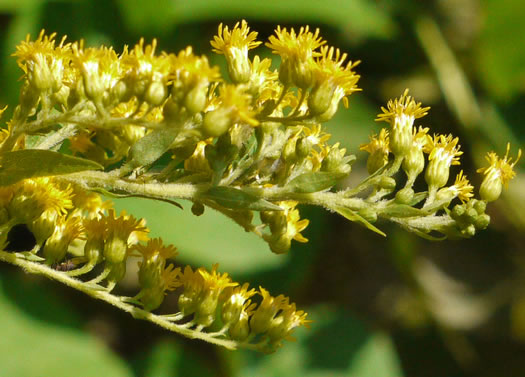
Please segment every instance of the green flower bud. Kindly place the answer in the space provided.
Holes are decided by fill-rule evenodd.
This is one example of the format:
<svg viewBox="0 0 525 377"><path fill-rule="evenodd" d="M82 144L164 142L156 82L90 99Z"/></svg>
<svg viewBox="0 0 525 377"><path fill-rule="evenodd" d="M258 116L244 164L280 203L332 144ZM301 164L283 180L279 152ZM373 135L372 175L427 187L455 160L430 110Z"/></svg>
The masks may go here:
<svg viewBox="0 0 525 377"><path fill-rule="evenodd" d="M159 254L155 254L150 257L142 261L140 264L138 276L140 286L144 289L151 289L162 285L162 273L164 269L165 265L165 261Z"/></svg>
<svg viewBox="0 0 525 377"><path fill-rule="evenodd" d="M145 101L153 106L159 106L164 102L167 97L168 92L165 85L161 82L157 81L153 81L148 87L145 93L144 98Z"/></svg>
<svg viewBox="0 0 525 377"><path fill-rule="evenodd" d="M104 248L104 240L97 237L89 237L86 242L84 246L84 257L90 262L94 263L98 263L102 258L102 252Z"/></svg>
<svg viewBox="0 0 525 377"><path fill-rule="evenodd" d="M233 340L239 341L241 342L247 339L250 334L249 317L246 313L242 313L239 319L234 325L229 328L228 332L230 336Z"/></svg>
<svg viewBox="0 0 525 377"><path fill-rule="evenodd" d="M8 206L8 211L11 217L17 218L19 223L23 223L28 224L40 217L44 210L43 206L39 203L31 196L24 193L19 192L14 195Z"/></svg>
<svg viewBox="0 0 525 377"><path fill-rule="evenodd" d="M143 289L141 292L141 296L140 300L143 305L145 311L152 311L158 308L162 303L164 301L165 295L163 290L158 288L159 287L155 287L150 289Z"/></svg>
<svg viewBox="0 0 525 377"><path fill-rule="evenodd" d="M466 237L471 237L475 235L476 229L474 225L472 224L471 224L461 230L461 234Z"/></svg>
<svg viewBox="0 0 525 377"><path fill-rule="evenodd" d="M42 54L35 54L35 60L32 65L29 65L28 74L28 80L37 90L42 91L46 91L47 89L51 89L54 85L54 78L51 72L51 69L46 61L46 57Z"/></svg>
<svg viewBox="0 0 525 377"><path fill-rule="evenodd" d="M129 88L129 87L124 80L119 80L111 89L111 97L110 95L111 100L115 101L116 102L126 102L130 100L131 98L131 92Z"/></svg>
<svg viewBox="0 0 525 377"><path fill-rule="evenodd" d="M293 84L292 70L291 63L289 59L283 59L279 68L279 72L278 77L282 84L286 87L292 86L294 83Z"/></svg>
<svg viewBox="0 0 525 377"><path fill-rule="evenodd" d="M474 221L474 220L478 215L477 211L473 208L468 208L465 212L464 216L466 216L470 222Z"/></svg>
<svg viewBox="0 0 525 377"><path fill-rule="evenodd" d="M311 142L308 138L302 137L297 140L295 147L295 153L297 157L301 160L307 157L310 153L312 147L312 143Z"/></svg>
<svg viewBox="0 0 525 377"><path fill-rule="evenodd" d="M414 190L410 187L405 187L397 192L395 196L396 202L402 204L409 204L412 200L414 196Z"/></svg>
<svg viewBox="0 0 525 377"><path fill-rule="evenodd" d="M220 108L207 112L204 116L203 125L203 130L206 136L218 137L222 135L232 126L232 121L230 115L230 110L225 108Z"/></svg>
<svg viewBox="0 0 525 377"><path fill-rule="evenodd" d="M126 273L126 261L119 263L107 263L107 266L110 267L110 271L106 279L109 282L117 282L121 281L124 277Z"/></svg>
<svg viewBox="0 0 525 377"><path fill-rule="evenodd" d="M406 157L409 153L412 148L413 142L413 133L412 126L413 120L410 120L409 117L405 117L401 116L395 120L396 122L405 123L398 126L393 126L390 135L390 148L396 157Z"/></svg>
<svg viewBox="0 0 525 377"><path fill-rule="evenodd" d="M410 181L414 181L419 174L424 170L425 164L425 157L423 152L421 148L414 144L409 150L403 161L402 166L403 169L406 173Z"/></svg>
<svg viewBox="0 0 525 377"><path fill-rule="evenodd" d="M56 227L56 222L58 217L58 213L54 210L46 210L36 219L28 226L31 231L35 237L37 244L41 245L47 239L52 235Z"/></svg>
<svg viewBox="0 0 525 377"><path fill-rule="evenodd" d="M270 242L269 245L272 252L276 254L283 254L289 251L291 247L291 239L285 234L283 234L275 240Z"/></svg>
<svg viewBox="0 0 525 377"><path fill-rule="evenodd" d="M437 159L432 159L429 163L425 172L425 179L428 185L436 188L437 189L445 186L447 182L449 177L450 165L445 160Z"/></svg>
<svg viewBox="0 0 525 377"><path fill-rule="evenodd" d="M450 215L453 219L457 220L465 213L466 209L464 205L458 204L453 207L453 208Z"/></svg>
<svg viewBox="0 0 525 377"><path fill-rule="evenodd" d="M494 174L487 174L484 179L480 187L479 192L481 199L487 202L495 201L499 198L502 192L503 186L501 179Z"/></svg>
<svg viewBox="0 0 525 377"><path fill-rule="evenodd" d="M173 124L179 124L182 108L180 104L176 102L171 99L167 100L169 101L166 101L163 107L163 114L164 118L170 125Z"/></svg>
<svg viewBox="0 0 525 377"><path fill-rule="evenodd" d="M207 102L208 85L207 81L203 81L190 90L186 96L184 100L184 104L190 113L196 114L204 110Z"/></svg>
<svg viewBox="0 0 525 377"><path fill-rule="evenodd" d="M324 80L313 88L308 98L308 104L309 110L312 115L317 115L325 113L329 109L333 99L336 87L331 80L327 79L328 80Z"/></svg>
<svg viewBox="0 0 525 377"><path fill-rule="evenodd" d="M70 243L69 237L64 236L64 231L63 227L56 227L53 233L46 241L43 250L43 255L46 260L46 263L50 265L54 264L64 259L65 256Z"/></svg>
<svg viewBox="0 0 525 377"><path fill-rule="evenodd" d="M394 178L385 176L383 176L379 181L378 185L382 188L388 190L394 190L396 186L396 182Z"/></svg>
<svg viewBox="0 0 525 377"><path fill-rule="evenodd" d="M119 264L124 262L126 258L127 254L127 241L115 236L111 236L105 243L103 253L105 259L108 263L115 264Z"/></svg>
<svg viewBox="0 0 525 377"><path fill-rule="evenodd" d="M483 230L487 228L490 223L490 216L486 214L483 214L476 216L473 223L476 229L481 230Z"/></svg>
<svg viewBox="0 0 525 377"><path fill-rule="evenodd" d="M469 201L469 202L479 215L484 214L486 210L486 207L487 203L485 202L486 201L473 199Z"/></svg>
<svg viewBox="0 0 525 377"><path fill-rule="evenodd" d="M178 302L178 306L180 311L185 315L189 315L195 312L200 301L199 297L200 295L198 291L192 290L185 290L179 297Z"/></svg>
<svg viewBox="0 0 525 377"><path fill-rule="evenodd" d="M248 58L247 53L243 53L242 49L233 46L225 50L225 55L227 62L228 68L228 72L230 77L235 84L239 84L246 83L250 80L251 74L251 69L250 62Z"/></svg>

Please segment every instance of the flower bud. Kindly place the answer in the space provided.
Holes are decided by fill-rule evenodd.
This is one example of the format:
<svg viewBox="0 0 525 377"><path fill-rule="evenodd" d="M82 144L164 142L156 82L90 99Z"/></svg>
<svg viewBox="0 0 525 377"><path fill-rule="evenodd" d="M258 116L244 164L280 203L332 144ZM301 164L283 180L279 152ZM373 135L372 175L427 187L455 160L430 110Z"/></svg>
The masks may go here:
<svg viewBox="0 0 525 377"><path fill-rule="evenodd" d="M217 137L223 135L232 126L232 121L230 115L230 110L225 108L219 108L214 110L207 112L204 117L203 124L203 130L206 136Z"/></svg>
<svg viewBox="0 0 525 377"><path fill-rule="evenodd" d="M104 248L104 240L100 238L96 237L89 237L86 242L84 246L84 256L89 262L94 263L98 263L102 258L102 252Z"/></svg>
<svg viewBox="0 0 525 377"><path fill-rule="evenodd" d="M414 194L414 190L410 187L405 187L397 192L395 196L396 202L402 204L408 204L412 201Z"/></svg>
<svg viewBox="0 0 525 377"><path fill-rule="evenodd" d="M55 227L53 234L46 240L43 250L43 255L46 259L46 263L51 265L56 263L62 260L65 256L70 243L70 238L64 235L65 229L64 223Z"/></svg>
<svg viewBox="0 0 525 377"><path fill-rule="evenodd" d="M208 82L203 80L188 92L184 99L184 104L190 113L196 114L204 110L207 102Z"/></svg>
<svg viewBox="0 0 525 377"><path fill-rule="evenodd" d="M394 178L385 176L382 176L378 183L379 187L380 187L387 190L394 190L396 186L396 182Z"/></svg>
<svg viewBox="0 0 525 377"><path fill-rule="evenodd" d="M115 236L111 236L105 243L103 253L105 259L108 263L115 264L119 264L124 262L126 258L127 254L127 242L119 237Z"/></svg>
<svg viewBox="0 0 525 377"><path fill-rule="evenodd" d="M475 235L476 229L474 225L472 224L471 224L461 230L461 234L466 237L471 237Z"/></svg>
<svg viewBox="0 0 525 377"><path fill-rule="evenodd" d="M124 277L126 273L126 261L119 263L107 263L107 265L110 269L110 271L106 279L109 282L117 282L121 281Z"/></svg>
<svg viewBox="0 0 525 377"><path fill-rule="evenodd" d="M490 223L490 216L486 214L482 214L475 217L473 223L476 229L479 230L483 230L487 228Z"/></svg>
<svg viewBox="0 0 525 377"><path fill-rule="evenodd" d="M330 108L334 95L336 87L329 78L324 80L313 88L308 98L308 104L309 110L312 115L319 115L324 113Z"/></svg>
<svg viewBox="0 0 525 377"><path fill-rule="evenodd" d="M247 50L245 54L240 48L236 47L231 47L225 51L225 56L227 61L228 71L230 77L235 84L239 84L246 83L250 80L251 74L251 67L247 52Z"/></svg>
<svg viewBox="0 0 525 377"><path fill-rule="evenodd" d="M165 298L165 294L163 290L156 287L148 289L142 289L140 300L143 305L145 311L152 311L156 309L161 305Z"/></svg>
<svg viewBox="0 0 525 377"><path fill-rule="evenodd" d="M42 213L39 217L29 224L29 228L35 237L37 244L41 245L47 239L52 235L56 227L58 215L57 211L52 209L48 209Z"/></svg>
<svg viewBox="0 0 525 377"><path fill-rule="evenodd" d="M403 170L405 171L407 175L409 180L413 182L420 173L424 170L425 164L425 157L422 149L418 146L414 144L409 150L403 161L402 166Z"/></svg>
<svg viewBox="0 0 525 377"><path fill-rule="evenodd" d="M430 160L425 173L425 179L428 185L432 187L439 188L445 186L448 180L449 176L450 166L445 160L438 159Z"/></svg>
<svg viewBox="0 0 525 377"><path fill-rule="evenodd" d="M185 315L189 315L195 312L200 301L199 299L200 293L199 291L190 289L186 289L179 297L178 302L178 306L180 311Z"/></svg>
<svg viewBox="0 0 525 377"><path fill-rule="evenodd" d="M291 240L286 233L282 235L277 238L277 239L270 241L269 245L272 252L276 254L283 254L289 251L291 247Z"/></svg>
<svg viewBox="0 0 525 377"><path fill-rule="evenodd" d="M454 206L450 214L453 219L457 220L462 216L463 216L466 210L465 205L459 204L458 204Z"/></svg>
<svg viewBox="0 0 525 377"><path fill-rule="evenodd" d="M158 254L154 254L140 263L139 271L138 275L139 281L140 286L145 289L150 289L162 285L162 273L164 269L165 265L165 259Z"/></svg>
<svg viewBox="0 0 525 377"><path fill-rule="evenodd" d="M502 182L498 175L492 172L487 174L484 179L480 187L479 192L481 199L487 202L495 201L499 198L502 192L503 186ZM493 172L498 172L494 170Z"/></svg>
<svg viewBox="0 0 525 377"><path fill-rule="evenodd" d="M242 312L238 321L234 325L229 328L228 332L231 338L234 340L241 342L247 339L250 334L249 317L246 313Z"/></svg>
<svg viewBox="0 0 525 377"><path fill-rule="evenodd" d="M158 106L162 104L165 100L168 93L165 85L162 82L156 81L151 82L146 91L144 96L144 100L148 103L153 106Z"/></svg>
<svg viewBox="0 0 525 377"><path fill-rule="evenodd" d="M29 195L23 192L17 192L13 197L8 206L8 211L11 217L16 217L18 220L18 222L28 224L40 217L44 210L43 206L31 195Z"/></svg>
<svg viewBox="0 0 525 377"><path fill-rule="evenodd" d="M487 205L485 201L481 200L472 199L469 203L471 204L473 208L477 211L478 214L484 214L486 210L486 205Z"/></svg>

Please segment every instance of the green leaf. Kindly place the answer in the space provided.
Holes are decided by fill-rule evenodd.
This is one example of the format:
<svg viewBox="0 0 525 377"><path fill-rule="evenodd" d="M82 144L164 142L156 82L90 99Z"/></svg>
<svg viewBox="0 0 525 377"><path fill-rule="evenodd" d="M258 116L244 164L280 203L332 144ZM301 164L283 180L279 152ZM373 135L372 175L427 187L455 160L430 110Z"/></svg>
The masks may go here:
<svg viewBox="0 0 525 377"><path fill-rule="evenodd" d="M6 152L0 156L0 186L4 186L13 184L23 179L66 174L88 170L93 170L104 169L101 165L93 161L71 156L56 152L47 150L28 149L18 151Z"/></svg>
<svg viewBox="0 0 525 377"><path fill-rule="evenodd" d="M385 237L386 237L386 234L373 225L353 210L343 207L333 207L335 208L330 208L333 210L344 217L351 221L360 223L370 230L371 230Z"/></svg>
<svg viewBox="0 0 525 377"><path fill-rule="evenodd" d="M93 336L76 327L82 326L82 319L77 317L71 307L60 301L60 297L38 286L34 280L29 282L33 287L26 286L18 288L25 283L14 274L0 278L0 310L2 317L0 324L0 348L2 352L0 358L2 376L64 377L73 376L83 377L88 376L129 377L133 375L130 369L109 349ZM9 301L8 297L17 297L18 306Z"/></svg>
<svg viewBox="0 0 525 377"><path fill-rule="evenodd" d="M408 204L410 206L414 206L419 203L423 200L428 196L428 192L426 191L423 192L415 193L412 199Z"/></svg>
<svg viewBox="0 0 525 377"><path fill-rule="evenodd" d="M131 159L129 163L132 168L149 165L153 163L158 159L169 149L176 137L179 131L177 128L164 128L160 129L156 129L142 138L131 147L129 154Z"/></svg>
<svg viewBox="0 0 525 377"><path fill-rule="evenodd" d="M402 204L391 204L381 211L381 214L391 217L397 217L401 218L408 217L425 216L429 214L427 211L412 207L408 205Z"/></svg>
<svg viewBox="0 0 525 377"><path fill-rule="evenodd" d="M310 193L322 191L331 188L347 175L346 173L328 172L311 172L300 175L289 182L286 186L291 191L298 193Z"/></svg>
<svg viewBox="0 0 525 377"><path fill-rule="evenodd" d="M226 208L237 209L245 209L257 211L280 211L282 208L270 202L247 193L238 189L222 186L214 186L199 197L202 199L206 199L215 201L220 205Z"/></svg>

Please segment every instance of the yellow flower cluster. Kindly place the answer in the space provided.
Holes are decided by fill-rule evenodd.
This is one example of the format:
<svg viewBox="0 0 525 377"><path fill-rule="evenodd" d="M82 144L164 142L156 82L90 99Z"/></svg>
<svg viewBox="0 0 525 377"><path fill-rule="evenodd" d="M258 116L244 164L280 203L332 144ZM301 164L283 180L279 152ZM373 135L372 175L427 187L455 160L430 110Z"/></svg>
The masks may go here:
<svg viewBox="0 0 525 377"><path fill-rule="evenodd" d="M139 257L138 283L141 289L135 298L146 311L156 310L163 302L168 291L182 289L178 298L179 313L174 315L178 321L185 320L184 328L194 327L199 332L206 328L222 327L221 337L240 343L252 343L253 347L268 352L279 348L283 339L293 339L289 336L295 327L309 324L305 312L296 310L296 306L283 296L273 297L263 287L258 290L248 288L248 284L240 285L232 280L227 273L221 274L217 271L219 265L214 265L211 271L201 268L194 270L189 266L182 269L166 262L178 254L174 245L164 245L160 238L149 239L144 219L137 219L123 212L119 216L95 194L87 194L79 188L65 185L51 178L25 179L17 184L0 188L0 226L9 226L0 239L1 250L24 251L6 241L8 232L19 224L26 225L36 239L36 244L31 253L37 257L41 255L45 263L70 276L87 275L98 264L104 263L105 270L89 283L107 282L109 291L125 276L129 257ZM288 209L284 212L293 226L287 229L287 237L306 242L299 232L306 227L308 220L298 221L298 211L293 209L296 203L282 203ZM263 298L258 306L252 299L257 293Z"/></svg>
<svg viewBox="0 0 525 377"><path fill-rule="evenodd" d="M354 188L330 191L350 173L354 157L337 143L329 144L330 136L322 127L358 88L357 63L306 26L297 30L278 27L264 45L280 58L278 69L272 69L272 59L249 54L262 43L244 20L231 27L221 24L210 43L214 52L225 56L229 78L223 77L218 67L211 66L205 56L196 56L190 46L176 54L157 51L156 39L147 45L143 39L119 53L109 47L86 47L83 41L70 43L42 31L33 42L28 36L13 53L24 74L20 102L6 128L0 131L0 185L0 211L0 252L13 251L20 260L35 260L87 292L94 287L109 292L124 278L130 258L140 257L138 272L139 293L133 298L113 297L115 306L132 303L124 309L192 337L215 341L219 339L268 351L276 349L295 327L309 324L305 313L283 296L272 297L262 286L257 290L235 283L227 273L219 273L217 264L209 271L203 268L179 267L168 262L178 254L174 246L164 245L162 239L149 239L145 221L122 212L118 215L96 192L152 198L178 205L177 198L193 200L192 213L200 216L206 206L215 209L266 241L275 254L286 253L294 242L308 242L303 233L310 221L301 217L297 208L301 204L319 205L382 234L372 223L382 217L422 236L435 239L435 232L449 238L469 237L488 226L490 219L485 213L487 202L496 200L515 173L514 168L522 154L509 158L510 146L502 159L492 152L487 155L488 166L477 171L485 175L477 199L463 169L449 185L451 166L461 164L459 139L451 135L429 134L429 128L413 124L429 112L406 91L398 98L389 101L375 120L389 123L359 148L369 153L367 168L370 175ZM15 227L24 227L36 237L32 250L20 249L8 236ZM160 307L169 291L177 291L179 313L162 316L150 313ZM7 177L21 152L28 152L23 173ZM423 171L428 190L416 193L413 187ZM405 186L397 191L400 169L406 173ZM102 272L88 280L97 265L104 265ZM54 151L68 147L75 158ZM41 161L42 168L26 161Z"/></svg>

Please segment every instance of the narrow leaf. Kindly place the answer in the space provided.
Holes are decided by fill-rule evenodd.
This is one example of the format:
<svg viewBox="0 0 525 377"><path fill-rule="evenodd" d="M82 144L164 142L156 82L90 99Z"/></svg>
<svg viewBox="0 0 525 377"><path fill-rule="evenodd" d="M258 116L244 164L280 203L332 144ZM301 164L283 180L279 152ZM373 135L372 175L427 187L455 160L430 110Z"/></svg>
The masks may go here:
<svg viewBox="0 0 525 377"><path fill-rule="evenodd" d="M353 210L343 207L333 207L335 208L330 208L333 210L344 217L351 221L357 222L363 225L370 230L371 230L385 237L386 237L386 234L369 222Z"/></svg>
<svg viewBox="0 0 525 377"><path fill-rule="evenodd" d="M408 205L402 204L389 204L385 209L381 211L381 214L391 217L397 217L401 218L408 217L424 216L429 215L427 211L412 207Z"/></svg>
<svg viewBox="0 0 525 377"><path fill-rule="evenodd" d="M6 152L0 156L0 186L4 186L13 184L23 179L39 177L60 175L89 170L98 170L104 167L93 161L71 156L56 152L47 150L27 149L16 151Z"/></svg>
<svg viewBox="0 0 525 377"><path fill-rule="evenodd" d="M306 173L299 176L290 181L286 187L290 189L291 191L299 193L309 193L318 192L332 187L343 178L347 175L346 173L328 172L309 172L311 173Z"/></svg>
<svg viewBox="0 0 525 377"><path fill-rule="evenodd" d="M130 155L131 159L129 163L132 167L137 167L149 165L153 163L163 155L169 149L176 137L179 131L177 128L164 128L160 129L156 129L142 138L130 148Z"/></svg>
<svg viewBox="0 0 525 377"><path fill-rule="evenodd" d="M238 189L222 186L216 186L211 188L200 197L204 199L212 200L224 207L234 209L246 209L258 211L280 211L282 208L265 200L244 192Z"/></svg>

